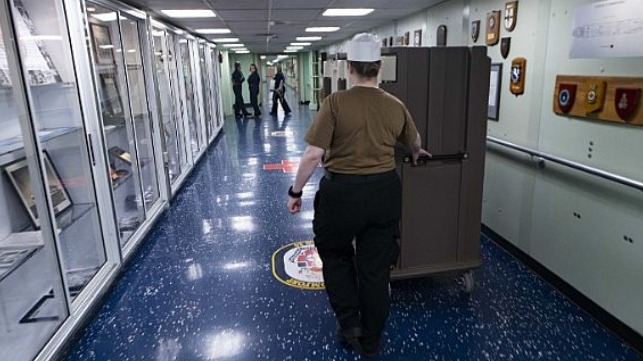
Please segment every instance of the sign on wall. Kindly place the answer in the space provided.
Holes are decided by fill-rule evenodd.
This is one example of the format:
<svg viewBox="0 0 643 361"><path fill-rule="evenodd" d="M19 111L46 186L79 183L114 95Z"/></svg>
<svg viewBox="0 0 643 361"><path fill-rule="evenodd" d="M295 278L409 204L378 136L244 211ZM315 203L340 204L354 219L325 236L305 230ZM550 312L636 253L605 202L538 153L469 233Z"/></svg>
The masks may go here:
<svg viewBox="0 0 643 361"><path fill-rule="evenodd" d="M572 38L570 50L570 58L594 58L617 57L643 57L643 0L606 0L580 6L575 9L572 30Z"/></svg>

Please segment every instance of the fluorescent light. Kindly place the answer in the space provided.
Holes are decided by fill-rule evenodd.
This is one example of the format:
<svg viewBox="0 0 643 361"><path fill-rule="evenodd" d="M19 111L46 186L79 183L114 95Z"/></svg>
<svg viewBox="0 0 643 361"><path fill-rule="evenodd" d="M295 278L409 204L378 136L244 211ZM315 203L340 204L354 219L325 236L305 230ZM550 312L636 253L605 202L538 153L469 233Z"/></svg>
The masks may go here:
<svg viewBox="0 0 643 361"><path fill-rule="evenodd" d="M91 16L101 21L106 22L114 21L117 19L117 15L116 12L108 12L110 13L92 14Z"/></svg>
<svg viewBox="0 0 643 361"><path fill-rule="evenodd" d="M248 50L235 50L235 53L240 54L246 54L251 52Z"/></svg>
<svg viewBox="0 0 643 361"><path fill-rule="evenodd" d="M305 29L306 32L332 32L336 31L340 29L340 27L310 27Z"/></svg>
<svg viewBox="0 0 643 361"><path fill-rule="evenodd" d="M294 42L289 45L294 46L307 46L312 44L309 42Z"/></svg>
<svg viewBox="0 0 643 361"><path fill-rule="evenodd" d="M232 32L229 29L225 28L205 28L203 29L195 29L196 32L203 34L228 34Z"/></svg>
<svg viewBox="0 0 643 361"><path fill-rule="evenodd" d="M322 37L318 36L311 36L307 37L296 37L296 40L299 41L317 41L322 39Z"/></svg>
<svg viewBox="0 0 643 361"><path fill-rule="evenodd" d="M292 49L287 49L282 52L287 53L294 53L298 52L298 50Z"/></svg>
<svg viewBox="0 0 643 361"><path fill-rule="evenodd" d="M266 55L262 55L261 54L260 59L264 60L262 59L266 59Z"/></svg>
<svg viewBox="0 0 643 361"><path fill-rule="evenodd" d="M368 8L329 8L321 15L326 16L363 16L368 14L374 11L374 9Z"/></svg>
<svg viewBox="0 0 643 361"><path fill-rule="evenodd" d="M161 10L161 12L170 17L177 18L209 18L216 17L216 14L212 10L206 9L183 9L179 10Z"/></svg>
<svg viewBox="0 0 643 361"><path fill-rule="evenodd" d="M95 12L96 10L96 8L92 7L88 7L86 8L87 12Z"/></svg>
<svg viewBox="0 0 643 361"><path fill-rule="evenodd" d="M219 43L235 43L239 42L239 38L213 38L209 40Z"/></svg>
<svg viewBox="0 0 643 361"><path fill-rule="evenodd" d="M303 46L287 46L286 49L291 50L300 50L304 48Z"/></svg>
<svg viewBox="0 0 643 361"><path fill-rule="evenodd" d="M246 45L242 44L237 43L235 44L223 44L224 47L233 48L241 48L245 46Z"/></svg>

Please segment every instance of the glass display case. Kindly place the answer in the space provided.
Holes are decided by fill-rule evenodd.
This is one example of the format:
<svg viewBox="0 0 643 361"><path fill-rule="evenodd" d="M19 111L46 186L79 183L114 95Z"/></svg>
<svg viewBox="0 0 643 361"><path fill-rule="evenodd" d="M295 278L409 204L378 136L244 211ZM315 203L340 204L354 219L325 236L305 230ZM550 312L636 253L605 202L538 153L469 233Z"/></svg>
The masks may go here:
<svg viewBox="0 0 643 361"><path fill-rule="evenodd" d="M125 5L104 0L4 0L0 5L0 229L0 359L11 361L25 361L57 354L65 339L82 321L127 257L146 233L168 200L168 182L160 169L162 156L173 192L177 191L192 166L221 127L221 95L218 87L219 65L213 45L161 23L149 22L146 14Z"/></svg>
<svg viewBox="0 0 643 361"><path fill-rule="evenodd" d="M192 63L191 40L184 38L179 40L180 53L184 84L186 104L186 112L189 128L189 143L188 150L192 152L192 157L196 158L200 148L199 127L197 119L196 102L196 94L194 86Z"/></svg>
<svg viewBox="0 0 643 361"><path fill-rule="evenodd" d="M177 125L177 137L179 149L181 169L182 169L181 175L185 175L190 168L188 155L191 151L188 154L188 141L187 134L189 134L187 127L187 111L186 98L184 84L182 80L182 70L179 66L181 63L180 51L179 46L179 42L182 38L176 34L168 32L168 48L170 51L169 56L170 83L177 106L175 109L175 117ZM177 184L175 182L173 189L175 192Z"/></svg>
<svg viewBox="0 0 643 361"><path fill-rule="evenodd" d="M62 0L5 0L0 5L2 36L0 47L0 101L2 109L0 117L0 281L0 345L3 360L31 360L69 315L69 304L75 300L106 262L106 257L93 176L94 161L89 152L89 136L85 127Z"/></svg>
<svg viewBox="0 0 643 361"><path fill-rule="evenodd" d="M125 246L130 238L145 220L145 203L152 204L158 197L158 186L155 180L154 162L149 148L152 144L149 134L149 124L144 85L137 82L144 82L141 68L136 62L140 62L140 50L136 23L116 9L112 9L87 1L87 24L90 36L89 49L93 63L94 79L98 98L112 188L112 195L121 245Z"/></svg>
<svg viewBox="0 0 643 361"><path fill-rule="evenodd" d="M131 110L134 127L135 146L137 151L138 159L134 161L140 170L140 183L143 189L142 201L146 212L159 200L159 186L157 176L156 161L154 157L154 140L152 134L152 122L148 105L148 101L155 101L149 97L146 90L146 82L143 61L142 42L145 37L145 22L135 17L121 13L121 19L120 23L123 43L126 72L131 105Z"/></svg>
<svg viewBox="0 0 643 361"><path fill-rule="evenodd" d="M220 86L219 86L221 77L220 68L219 55L217 50L215 50L214 45L210 45L210 52L211 66L210 68L213 72L211 79L212 86L213 92L213 105L215 112L216 116L214 117L213 122L215 128L215 132L218 132L223 126L224 112L223 114L222 98Z"/></svg>
<svg viewBox="0 0 643 361"><path fill-rule="evenodd" d="M203 110L205 130L205 137L207 140L211 139L214 130L211 120L213 116L212 101L211 103L212 96L210 79L212 74L207 62L209 47L203 43L199 43L199 59L201 79L201 95L203 102Z"/></svg>
<svg viewBox="0 0 643 361"><path fill-rule="evenodd" d="M161 131L164 139L168 177L171 183L175 182L181 173L181 167L178 136L178 124L175 110L178 106L170 81L170 68L169 64L172 58L170 49L168 45L168 34L162 27L163 25L157 23L152 29L152 34L156 88L157 88L161 122Z"/></svg>

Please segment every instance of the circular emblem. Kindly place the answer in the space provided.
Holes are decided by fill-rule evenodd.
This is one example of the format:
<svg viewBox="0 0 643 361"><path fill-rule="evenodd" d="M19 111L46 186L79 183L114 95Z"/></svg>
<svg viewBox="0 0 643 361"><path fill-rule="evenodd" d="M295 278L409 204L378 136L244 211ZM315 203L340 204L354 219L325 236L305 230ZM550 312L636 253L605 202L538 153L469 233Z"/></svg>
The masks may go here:
<svg viewBox="0 0 643 361"><path fill-rule="evenodd" d="M597 94L595 89L591 89L587 94L587 100L589 104L593 104L596 103L597 98Z"/></svg>
<svg viewBox="0 0 643 361"><path fill-rule="evenodd" d="M564 107L568 105L571 97L570 93L568 89L563 89L559 94L558 100L561 107Z"/></svg>
<svg viewBox="0 0 643 361"><path fill-rule="evenodd" d="M289 286L301 289L312 290L323 290L324 286L322 270L322 262L313 241L303 241L289 244L278 249L272 256L272 264L273 274L277 280Z"/></svg>
<svg viewBox="0 0 643 361"><path fill-rule="evenodd" d="M511 81L514 83L519 83L521 76L521 70L520 68L515 66L515 67L512 68L511 75Z"/></svg>
<svg viewBox="0 0 643 361"><path fill-rule="evenodd" d="M494 17L490 17L489 20L489 26L491 29L495 28L495 19Z"/></svg>

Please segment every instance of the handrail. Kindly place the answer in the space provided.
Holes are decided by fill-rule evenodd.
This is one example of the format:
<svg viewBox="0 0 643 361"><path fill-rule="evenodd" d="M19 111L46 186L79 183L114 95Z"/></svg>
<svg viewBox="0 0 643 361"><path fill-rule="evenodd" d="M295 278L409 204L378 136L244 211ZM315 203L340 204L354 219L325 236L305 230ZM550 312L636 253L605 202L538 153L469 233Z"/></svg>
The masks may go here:
<svg viewBox="0 0 643 361"><path fill-rule="evenodd" d="M591 167L555 156L518 145L496 138L487 136L487 141L515 150L535 156L545 160L547 160L590 174L630 187L634 188L640 191L643 191L643 183L629 178L611 173L606 171Z"/></svg>

